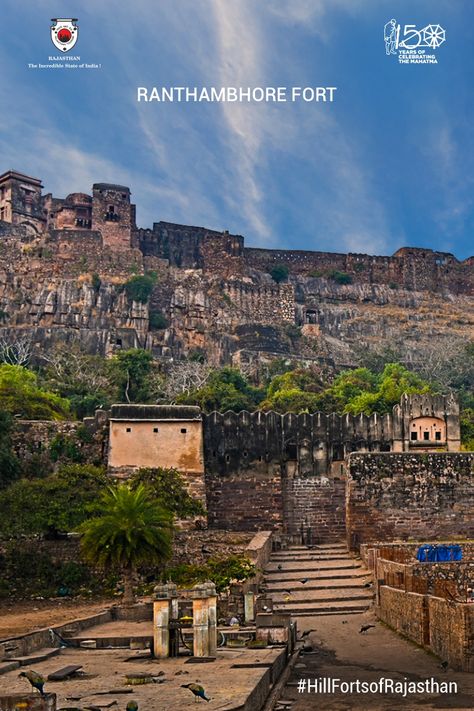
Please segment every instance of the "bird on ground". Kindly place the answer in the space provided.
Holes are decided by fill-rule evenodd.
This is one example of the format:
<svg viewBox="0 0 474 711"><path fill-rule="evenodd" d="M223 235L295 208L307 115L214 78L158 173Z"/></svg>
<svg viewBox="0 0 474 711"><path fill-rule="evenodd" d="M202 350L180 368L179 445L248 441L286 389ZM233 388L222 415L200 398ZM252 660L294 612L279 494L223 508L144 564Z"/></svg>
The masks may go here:
<svg viewBox="0 0 474 711"><path fill-rule="evenodd" d="M362 625L359 631L359 633L363 633L367 632L370 628L375 628L375 625L372 624Z"/></svg>
<svg viewBox="0 0 474 711"><path fill-rule="evenodd" d="M306 584L309 580L309 578L302 578L304 579L300 579L300 581L302 584Z"/></svg>
<svg viewBox="0 0 474 711"><path fill-rule="evenodd" d="M187 688L194 694L196 702L200 698L205 700L209 702L210 698L206 696L204 688L200 685L195 683L189 683L191 684L181 685L181 688Z"/></svg>
<svg viewBox="0 0 474 711"><path fill-rule="evenodd" d="M211 552L211 550L204 545L202 545L201 550L202 553L205 554L210 554Z"/></svg>
<svg viewBox="0 0 474 711"><path fill-rule="evenodd" d="M317 631L313 629L303 631L299 639L302 640L308 637L311 633Z"/></svg>
<svg viewBox="0 0 474 711"><path fill-rule="evenodd" d="M19 673L19 677L23 677L27 678L31 685L40 692L41 696L45 696L43 689L45 683L45 679L38 673L32 670L27 670L29 671Z"/></svg>
<svg viewBox="0 0 474 711"><path fill-rule="evenodd" d="M444 671L447 671L449 665L447 661L443 661L440 666Z"/></svg>
<svg viewBox="0 0 474 711"><path fill-rule="evenodd" d="M126 711L138 711L138 703L134 700L132 700L128 702L126 706Z"/></svg>

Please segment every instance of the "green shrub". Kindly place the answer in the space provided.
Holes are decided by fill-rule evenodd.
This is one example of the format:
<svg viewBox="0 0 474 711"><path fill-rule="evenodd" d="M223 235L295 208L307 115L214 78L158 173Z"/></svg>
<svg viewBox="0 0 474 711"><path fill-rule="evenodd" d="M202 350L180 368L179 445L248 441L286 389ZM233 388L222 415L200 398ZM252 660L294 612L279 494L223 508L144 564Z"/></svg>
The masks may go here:
<svg viewBox="0 0 474 711"><path fill-rule="evenodd" d="M95 292L98 293L100 289L101 285L101 280L98 274L94 273L91 278L91 284Z"/></svg>
<svg viewBox="0 0 474 711"><path fill-rule="evenodd" d="M152 310L154 311L150 311L149 318L149 326L150 330L160 330L164 329L169 325L166 318L161 311L157 310Z"/></svg>
<svg viewBox="0 0 474 711"><path fill-rule="evenodd" d="M332 270L328 273L328 277L337 283L341 285L351 284L353 280L352 279L351 275L345 272L341 272L337 270Z"/></svg>
<svg viewBox="0 0 474 711"><path fill-rule="evenodd" d="M149 272L143 275L134 275L123 285L128 299L131 301L137 301L141 303L147 303L152 293L157 277L155 272Z"/></svg>
<svg viewBox="0 0 474 711"><path fill-rule="evenodd" d="M192 564L183 564L165 569L161 577L162 581L166 582L170 580L175 583L181 588L188 588L200 582L204 582L210 580L215 583L218 594L223 591L229 586L232 581L243 581L255 575L257 571L253 563L247 557L240 555L233 555L226 558L220 558L210 559L207 563L202 565Z"/></svg>
<svg viewBox="0 0 474 711"><path fill-rule="evenodd" d="M133 489L141 484L145 485L148 489L152 491L155 498L160 500L164 508L165 508L179 518L184 518L196 516L205 515L205 510L200 500L194 498L189 494L182 474L177 470L173 468L166 468L159 467L155 468L141 468L130 477L129 481Z"/></svg>
<svg viewBox="0 0 474 711"><path fill-rule="evenodd" d="M287 265L277 264L270 269L269 272L273 280L278 283L285 281L288 277L289 273L289 269Z"/></svg>
<svg viewBox="0 0 474 711"><path fill-rule="evenodd" d="M50 444L50 454L52 461L56 462L60 459L66 459L76 463L83 462L83 457L82 453L72 438L58 433L53 439Z"/></svg>

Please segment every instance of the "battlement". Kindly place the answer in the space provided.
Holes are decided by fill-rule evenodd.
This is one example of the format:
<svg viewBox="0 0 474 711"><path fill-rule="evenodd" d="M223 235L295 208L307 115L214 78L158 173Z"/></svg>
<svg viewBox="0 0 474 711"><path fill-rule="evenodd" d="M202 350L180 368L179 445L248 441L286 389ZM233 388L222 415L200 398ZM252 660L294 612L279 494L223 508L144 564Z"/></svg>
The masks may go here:
<svg viewBox="0 0 474 711"><path fill-rule="evenodd" d="M243 236L223 231L162 221L154 223L151 229L136 228L135 206L130 203L130 187L112 183L93 183L92 196L82 193L71 193L64 199L41 194L42 185L40 180L15 171L8 171L0 177L0 221L23 226L27 236L36 236L47 230L95 230L101 233L104 245L119 252L137 246L144 256L168 260L169 266L180 269L197 269L227 277L249 275L256 271L268 274L275 265L287 265L290 281L299 278L331 280L344 285L376 284L409 290L470 295L474 294L473 257L460 261L451 253L416 247L401 247L391 257L356 253L338 253L302 250L276 250L246 247Z"/></svg>

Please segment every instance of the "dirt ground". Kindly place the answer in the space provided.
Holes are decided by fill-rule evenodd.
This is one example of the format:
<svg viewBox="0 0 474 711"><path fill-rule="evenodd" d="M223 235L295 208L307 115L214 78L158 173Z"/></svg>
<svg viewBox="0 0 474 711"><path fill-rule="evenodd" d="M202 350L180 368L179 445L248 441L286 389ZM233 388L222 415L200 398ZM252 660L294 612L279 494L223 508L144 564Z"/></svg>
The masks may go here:
<svg viewBox="0 0 474 711"><path fill-rule="evenodd" d="M35 600L16 602L0 601L0 640L20 635L53 625L57 625L86 616L107 608L114 604L114 600L108 599L86 601L77 599L43 600Z"/></svg>

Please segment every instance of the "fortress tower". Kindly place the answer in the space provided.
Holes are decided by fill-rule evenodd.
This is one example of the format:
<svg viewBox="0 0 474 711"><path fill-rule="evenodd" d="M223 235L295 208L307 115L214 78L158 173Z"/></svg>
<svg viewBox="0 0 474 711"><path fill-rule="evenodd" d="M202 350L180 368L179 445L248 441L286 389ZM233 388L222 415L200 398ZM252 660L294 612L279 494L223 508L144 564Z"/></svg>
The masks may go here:
<svg viewBox="0 0 474 711"><path fill-rule="evenodd" d="M130 191L128 187L119 185L104 183L95 183L93 187L92 210L92 229L100 231L103 239L103 244L117 250L122 250L131 248L132 230L135 220L135 206L130 204Z"/></svg>
<svg viewBox="0 0 474 711"><path fill-rule="evenodd" d="M40 180L15 171L10 170L0 175L0 220L14 224L24 224L34 236L43 230L45 223L42 201L42 185Z"/></svg>

